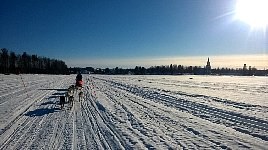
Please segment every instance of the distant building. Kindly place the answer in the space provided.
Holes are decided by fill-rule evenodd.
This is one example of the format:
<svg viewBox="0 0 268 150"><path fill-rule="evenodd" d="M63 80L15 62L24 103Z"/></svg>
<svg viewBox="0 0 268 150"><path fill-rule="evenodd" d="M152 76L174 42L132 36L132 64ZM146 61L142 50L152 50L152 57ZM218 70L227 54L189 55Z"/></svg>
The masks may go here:
<svg viewBox="0 0 268 150"><path fill-rule="evenodd" d="M245 64L244 63L242 75L246 76L247 75L248 75L247 65Z"/></svg>
<svg viewBox="0 0 268 150"><path fill-rule="evenodd" d="M81 69L80 73L81 71L81 74L89 74L90 72L89 71L85 69Z"/></svg>
<svg viewBox="0 0 268 150"><path fill-rule="evenodd" d="M244 63L243 70L247 70L247 65L245 64Z"/></svg>
<svg viewBox="0 0 268 150"><path fill-rule="evenodd" d="M208 59L207 64L205 68L206 72L206 74L211 74L211 67L209 59L209 56Z"/></svg>

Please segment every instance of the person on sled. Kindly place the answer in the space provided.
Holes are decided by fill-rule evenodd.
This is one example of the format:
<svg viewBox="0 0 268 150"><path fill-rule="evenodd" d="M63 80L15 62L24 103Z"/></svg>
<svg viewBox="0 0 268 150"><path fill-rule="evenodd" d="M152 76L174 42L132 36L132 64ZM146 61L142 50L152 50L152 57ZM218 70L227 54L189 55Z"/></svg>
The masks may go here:
<svg viewBox="0 0 268 150"><path fill-rule="evenodd" d="M83 86L83 82L81 73L79 73L76 77L76 86L78 87L82 87Z"/></svg>

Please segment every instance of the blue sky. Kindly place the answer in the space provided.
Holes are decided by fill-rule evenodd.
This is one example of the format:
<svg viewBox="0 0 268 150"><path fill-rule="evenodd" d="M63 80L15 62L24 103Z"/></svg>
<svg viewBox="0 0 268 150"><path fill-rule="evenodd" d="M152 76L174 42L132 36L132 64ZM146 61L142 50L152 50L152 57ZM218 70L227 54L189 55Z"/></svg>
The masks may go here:
<svg viewBox="0 0 268 150"><path fill-rule="evenodd" d="M142 59L159 59L173 57L178 57L178 59L184 57L204 57L204 65L207 58L215 56L249 55L253 55L257 54L266 55L268 51L267 32L265 33L261 30L251 30L250 26L238 20L234 20L235 0L223 0L219 1L213 0L72 0L1 0L0 11L0 47L4 47L16 52L21 53L25 51L30 54L35 54L65 60L69 66L77 66L114 67L118 66L131 67L135 64L146 66L146 64L138 63ZM127 60L138 61L127 66L120 64L120 60ZM264 60L264 65L267 66L268 62ZM176 63L176 61L166 62L167 63Z"/></svg>

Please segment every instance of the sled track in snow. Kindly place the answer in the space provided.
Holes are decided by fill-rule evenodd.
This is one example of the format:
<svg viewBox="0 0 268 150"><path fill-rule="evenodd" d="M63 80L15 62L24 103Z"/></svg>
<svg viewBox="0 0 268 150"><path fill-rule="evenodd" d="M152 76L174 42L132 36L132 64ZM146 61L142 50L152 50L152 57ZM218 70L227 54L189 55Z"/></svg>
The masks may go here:
<svg viewBox="0 0 268 150"><path fill-rule="evenodd" d="M97 107L94 98L89 91L84 91L85 94L84 101L78 102L78 96L76 92L75 97L75 101L71 110L67 104L62 111L57 104L58 100L57 96L63 94L63 91L58 91L54 88L45 88L45 90L35 90L33 89L39 86L33 84L29 89L31 94L35 99L31 101L26 105L17 105L21 109L21 113L17 113L15 118L8 123L6 125L1 131L1 137L5 138L1 140L0 149L74 149L116 149L125 146L123 139L118 138L117 134L110 124L105 112L101 113ZM65 82L59 82L57 87L62 87L58 85Z"/></svg>
<svg viewBox="0 0 268 150"><path fill-rule="evenodd" d="M173 148L179 146L182 148L188 149L209 148L219 148L219 144L210 139L204 140L205 137L199 135L195 133L193 133L194 129L192 129L186 126L181 125L181 123L175 121L168 117L162 117L162 115L166 113L164 109L159 112L151 108L151 105L147 106L141 102L135 101L135 96L134 98L130 96L124 95L126 101L129 105L128 106L124 104L120 103L118 104L117 100L118 97L114 95L115 91L113 88L108 91L102 91L108 96L110 100L119 105L126 114L129 122L131 124L131 128L128 128L129 133L131 133L140 138L141 142L148 149L155 149L155 147L149 143L150 139L144 138L151 134L157 134L146 126L146 124L150 124L154 123L156 126L162 122L166 122L162 127L158 127L161 133L161 141L169 141L171 140L177 144L172 147L169 143L163 142L164 149L175 149ZM165 133L166 127L173 132L177 132L180 134L176 134L177 138L181 140L170 139L170 137L166 137ZM139 112L144 114L141 115L149 121L145 124L141 122L135 116L132 112L134 110L134 112ZM137 142L132 139L128 139L122 132L123 137L127 138L130 143L134 144ZM199 144L195 143L194 139L199 139L202 144L198 143ZM206 145L215 145L210 147ZM131 109L132 111L129 111L129 106ZM150 120L150 118L154 118L154 120ZM184 132L188 130L190 132ZM176 124L178 126L173 126ZM147 110L146 112L143 110Z"/></svg>
<svg viewBox="0 0 268 150"><path fill-rule="evenodd" d="M54 116L47 116L29 117L25 117L25 114L22 114L24 115L20 117L18 121L20 122L18 128L15 129L15 130L3 144L1 148L2 149L19 149L23 148L24 149L28 148L27 146L31 145L31 148L37 148L39 140L37 140L43 137L42 134L40 136L40 132L41 134L45 128L43 127L50 123L51 125L51 121L48 121L55 119Z"/></svg>
<svg viewBox="0 0 268 150"><path fill-rule="evenodd" d="M2 120L0 135L0 149L102 149L251 149L265 149L267 144L267 134L268 130L267 121L265 114L267 107L263 107L256 105L243 105L243 103L236 103L231 100L225 105L226 100L214 97L203 95L193 95L190 93L175 93L181 91L164 91L161 84L156 84L155 88L137 86L131 85L131 81L132 77L103 76L96 75L84 76L85 85L83 90L84 96L82 101L78 103L78 92L74 93L75 101L72 109L70 109L67 103L62 111L60 109L58 96L63 95L66 89L72 82L75 76L62 76L26 75L25 79L27 86L25 90L17 76L7 76L0 84L11 83L4 88L0 90L1 122ZM218 103L212 100L213 98L219 101ZM226 109L221 107L229 105ZM249 113L243 113L249 109ZM10 82L11 78L15 80ZM209 105L211 101L213 106ZM113 77L117 79L113 81ZM257 115L253 114L255 111Z"/></svg>
<svg viewBox="0 0 268 150"><path fill-rule="evenodd" d="M92 126L92 131L96 133L95 135L98 135L98 137L94 137L94 139L100 139L98 140L102 143L98 143L99 147L100 145L105 149L113 149L117 148L122 147L122 146L127 147L127 146L123 140L118 136L115 128L110 125L110 123L109 119L107 115L108 112L103 112L105 113L100 112L103 110L99 110L95 100L94 96L88 93L86 96L87 101L82 105L83 111L84 109L85 116L90 116L91 120L96 120L96 122L91 122Z"/></svg>
<svg viewBox="0 0 268 150"><path fill-rule="evenodd" d="M228 111L220 109L206 105L174 97L174 96L159 92L150 90L135 86L128 85L116 82L97 78L100 80L110 83L110 85L115 87L119 89L127 91L133 94L155 102L162 103L168 106L171 106L196 116L210 121L215 123L219 123L219 122L240 132L254 136L263 140L268 141L268 122L264 120L258 118L247 116L233 112Z"/></svg>

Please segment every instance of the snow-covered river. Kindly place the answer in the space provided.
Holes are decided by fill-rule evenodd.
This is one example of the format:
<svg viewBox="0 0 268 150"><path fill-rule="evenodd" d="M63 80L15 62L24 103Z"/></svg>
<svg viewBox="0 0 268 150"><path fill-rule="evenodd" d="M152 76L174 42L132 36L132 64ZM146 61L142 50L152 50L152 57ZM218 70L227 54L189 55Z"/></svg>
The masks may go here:
<svg viewBox="0 0 268 150"><path fill-rule="evenodd" d="M58 104L60 96L64 95L68 86L75 83L75 75L64 76L60 75L0 75L0 149L230 149L267 149L268 141L268 77L204 76L129 76L83 75L84 83L84 94L83 101L79 102L77 92L75 96L75 103L71 109L67 103L62 111Z"/></svg>

